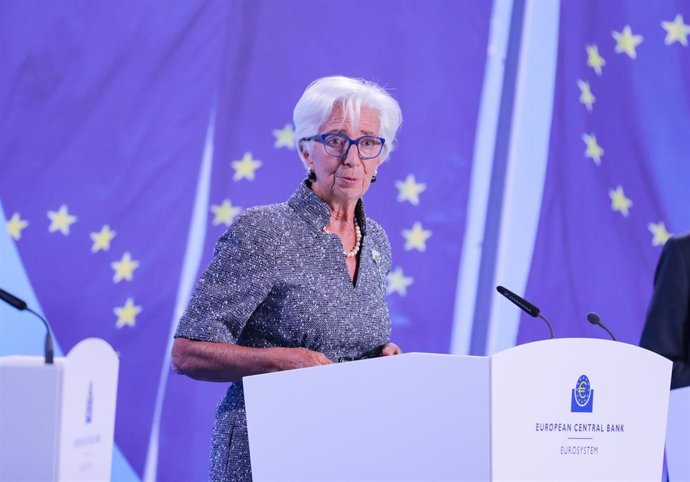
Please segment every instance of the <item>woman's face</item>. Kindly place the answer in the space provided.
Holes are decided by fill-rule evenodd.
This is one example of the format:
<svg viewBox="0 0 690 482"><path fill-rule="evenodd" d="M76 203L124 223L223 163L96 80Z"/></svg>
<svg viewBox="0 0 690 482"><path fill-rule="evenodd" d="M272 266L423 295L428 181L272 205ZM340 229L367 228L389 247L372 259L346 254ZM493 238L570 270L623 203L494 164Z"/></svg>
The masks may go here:
<svg viewBox="0 0 690 482"><path fill-rule="evenodd" d="M358 199L362 197L369 187L372 177L375 173L381 161L381 154L373 159L360 159L356 145L351 145L346 157L333 157L326 152L322 143L315 141L311 154L304 148L303 153L309 168L316 174L316 180L312 182L312 190L331 206L338 205L354 205ZM361 106L358 125L353 125L351 119L344 114L341 105L336 105L328 118L321 127L319 134L342 133L353 139L367 135L378 136L380 128L379 116L376 111L369 107Z"/></svg>

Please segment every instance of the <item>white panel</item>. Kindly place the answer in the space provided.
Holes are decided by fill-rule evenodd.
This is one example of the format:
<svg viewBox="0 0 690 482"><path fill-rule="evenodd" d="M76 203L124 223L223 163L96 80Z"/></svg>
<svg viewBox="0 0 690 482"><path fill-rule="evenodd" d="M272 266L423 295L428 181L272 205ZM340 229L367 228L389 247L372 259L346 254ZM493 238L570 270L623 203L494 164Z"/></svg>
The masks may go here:
<svg viewBox="0 0 690 482"><path fill-rule="evenodd" d="M119 361L116 354L106 341L99 339L91 338L82 341L73 348L65 359L63 385L62 389L61 426L59 453L59 480L80 481L110 480L112 464L114 429Z"/></svg>
<svg viewBox="0 0 690 482"><path fill-rule="evenodd" d="M605 340L572 338L527 343L492 356L492 437L493 480L568 481L659 481L661 477L671 366L670 361L651 352L632 345ZM591 411L571 411L573 391L582 375L589 379L589 393L583 385L580 398L592 401Z"/></svg>
<svg viewBox="0 0 690 482"><path fill-rule="evenodd" d="M510 28L510 23L513 0L494 1L490 27L490 33L475 142L468 199L467 217L457 281L453 329L451 337L450 352L456 354L468 354L469 350L480 266L482 254L482 246L490 187L497 127L500 108L501 93L503 88L504 68Z"/></svg>
<svg viewBox="0 0 690 482"><path fill-rule="evenodd" d="M527 0L525 7L524 22L509 153L496 264L495 284L505 286L521 296L525 291L537 233L548 153L556 69L558 40L559 1ZM513 346L516 339L520 313L519 309L499 295L495 295L492 302L486 353L491 354ZM529 300L538 305L540 300ZM548 328L544 327L547 337Z"/></svg>
<svg viewBox="0 0 690 482"><path fill-rule="evenodd" d="M669 480L676 481L690 481L690 387L672 390L670 394L666 452L668 468Z"/></svg>
<svg viewBox="0 0 690 482"><path fill-rule="evenodd" d="M57 358L54 365L45 365L43 357L17 356L0 357L0 481L49 481L56 480L58 471L57 460L59 425L60 390L63 372L62 359Z"/></svg>
<svg viewBox="0 0 690 482"><path fill-rule="evenodd" d="M248 377L244 379L252 468L254 481L298 480L303 481L472 481L489 479L489 358L422 354L406 354L396 356Z"/></svg>

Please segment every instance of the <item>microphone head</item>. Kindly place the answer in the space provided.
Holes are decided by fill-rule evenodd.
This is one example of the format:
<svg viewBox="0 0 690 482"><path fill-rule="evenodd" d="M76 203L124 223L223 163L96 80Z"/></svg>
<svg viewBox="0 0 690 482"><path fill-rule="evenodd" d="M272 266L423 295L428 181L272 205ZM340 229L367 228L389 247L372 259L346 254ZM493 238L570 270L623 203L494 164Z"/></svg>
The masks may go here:
<svg viewBox="0 0 690 482"><path fill-rule="evenodd" d="M587 319L591 324L596 325L600 325L601 321L599 315L593 312L589 312L587 315Z"/></svg>
<svg viewBox="0 0 690 482"><path fill-rule="evenodd" d="M540 313L540 309L535 306L526 300L517 295L511 291L504 287L499 285L496 288L498 292L508 299L517 306L528 314L533 317L537 317Z"/></svg>
<svg viewBox="0 0 690 482"><path fill-rule="evenodd" d="M18 310L22 311L27 308L27 304L22 300L2 289L0 289L0 299L9 304Z"/></svg>

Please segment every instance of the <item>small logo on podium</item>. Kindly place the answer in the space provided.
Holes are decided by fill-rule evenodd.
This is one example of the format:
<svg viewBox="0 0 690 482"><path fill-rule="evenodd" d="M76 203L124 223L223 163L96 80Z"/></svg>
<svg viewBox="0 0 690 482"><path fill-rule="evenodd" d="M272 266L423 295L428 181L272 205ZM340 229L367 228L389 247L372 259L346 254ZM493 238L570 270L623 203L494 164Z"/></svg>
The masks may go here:
<svg viewBox="0 0 690 482"><path fill-rule="evenodd" d="M589 379L586 375L581 375L577 381L574 389L572 389L571 400L571 412L593 412L593 403L594 391L591 387Z"/></svg>
<svg viewBox="0 0 690 482"><path fill-rule="evenodd" d="M85 424L91 424L93 417L93 383L90 380L87 396L86 403Z"/></svg>

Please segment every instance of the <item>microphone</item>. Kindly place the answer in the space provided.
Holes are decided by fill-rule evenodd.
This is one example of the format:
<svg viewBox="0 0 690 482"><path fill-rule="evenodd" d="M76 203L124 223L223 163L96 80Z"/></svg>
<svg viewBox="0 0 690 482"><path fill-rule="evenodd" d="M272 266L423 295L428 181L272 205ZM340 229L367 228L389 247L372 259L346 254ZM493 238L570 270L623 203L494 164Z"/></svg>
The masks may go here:
<svg viewBox="0 0 690 482"><path fill-rule="evenodd" d="M554 337L553 329L551 323L540 313L540 309L531 303L502 286L497 286L496 288L498 292L504 296L532 317L539 317L545 321L549 329L551 339L555 338Z"/></svg>
<svg viewBox="0 0 690 482"><path fill-rule="evenodd" d="M39 314L27 306L26 302L5 291L0 288L0 298L7 303L20 311L28 311L40 319L43 323L46 329L46 333L44 347L44 356L46 364L53 364L54 353L51 332L48 322Z"/></svg>
<svg viewBox="0 0 690 482"><path fill-rule="evenodd" d="M589 312L586 317L589 322L594 325L598 325L599 326L607 332L613 341L616 341L616 339L612 332L602 323L600 318L599 315L593 312Z"/></svg>

